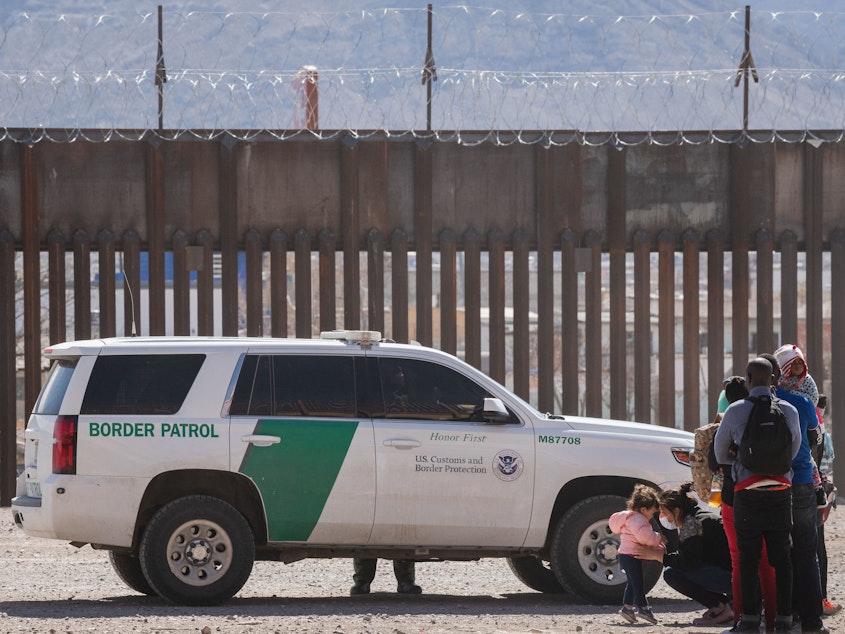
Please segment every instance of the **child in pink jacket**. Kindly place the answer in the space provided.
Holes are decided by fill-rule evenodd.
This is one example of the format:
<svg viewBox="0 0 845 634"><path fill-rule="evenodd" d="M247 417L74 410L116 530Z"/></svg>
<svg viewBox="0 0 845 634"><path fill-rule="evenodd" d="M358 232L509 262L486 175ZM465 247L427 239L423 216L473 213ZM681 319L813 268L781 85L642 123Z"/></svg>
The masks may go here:
<svg viewBox="0 0 845 634"><path fill-rule="evenodd" d="M618 553L619 562L627 577L622 606L618 613L629 623L636 622L637 616L652 624L656 624L657 620L648 604L645 594L642 561L633 556L635 545L653 547L665 546L666 538L660 533L653 530L650 521L659 511L659 501L658 494L654 489L642 484L637 484L627 503L627 509L613 514L608 521L612 531L621 535L621 543Z"/></svg>

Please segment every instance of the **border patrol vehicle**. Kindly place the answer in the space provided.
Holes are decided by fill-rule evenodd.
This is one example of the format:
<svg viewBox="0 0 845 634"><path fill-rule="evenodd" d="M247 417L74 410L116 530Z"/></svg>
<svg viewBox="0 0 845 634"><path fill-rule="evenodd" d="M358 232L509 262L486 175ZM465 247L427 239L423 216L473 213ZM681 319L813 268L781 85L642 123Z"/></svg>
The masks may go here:
<svg viewBox="0 0 845 634"><path fill-rule="evenodd" d="M249 578L255 559L289 563L306 558L367 557L429 561L505 557L516 576L531 588L548 593L570 592L588 602L618 603L626 582L616 557L619 539L606 525L611 513L622 508L636 482L665 488L689 479L693 435L673 428L590 418L543 414L476 369L448 354L422 346L392 343L369 331L332 331L316 339L138 337L66 342L44 350L52 365L25 431L25 463L12 504L15 523L30 536L58 539L107 551L116 574L133 590L187 605L217 604L235 595ZM658 580L661 568L655 564L648 571L649 588Z"/></svg>

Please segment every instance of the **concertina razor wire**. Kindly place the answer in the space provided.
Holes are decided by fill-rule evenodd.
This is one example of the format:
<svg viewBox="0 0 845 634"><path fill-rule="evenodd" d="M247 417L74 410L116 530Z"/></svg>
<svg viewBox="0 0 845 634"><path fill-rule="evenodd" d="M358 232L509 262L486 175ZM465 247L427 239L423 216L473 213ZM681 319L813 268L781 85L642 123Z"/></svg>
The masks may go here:
<svg viewBox="0 0 845 634"><path fill-rule="evenodd" d="M841 35L845 28L845 12L753 10L750 45L760 81L749 88L748 129L743 130L743 91L736 72L744 50L745 13L741 10L694 14L644 15L537 13L458 6L434 7L431 39L437 79L432 79L431 121L427 121L424 73L428 14L425 8L321 12L170 12L164 6L162 26L166 82L162 84L163 127L158 126L156 71L158 35L158 14L19 13L5 18L0 45L0 138L26 142L119 139L135 140L147 137L213 139L228 135L241 141L253 138L421 137L470 145L480 143L603 144L840 141L845 129L845 73ZM318 110L308 113L307 82L316 87Z"/></svg>

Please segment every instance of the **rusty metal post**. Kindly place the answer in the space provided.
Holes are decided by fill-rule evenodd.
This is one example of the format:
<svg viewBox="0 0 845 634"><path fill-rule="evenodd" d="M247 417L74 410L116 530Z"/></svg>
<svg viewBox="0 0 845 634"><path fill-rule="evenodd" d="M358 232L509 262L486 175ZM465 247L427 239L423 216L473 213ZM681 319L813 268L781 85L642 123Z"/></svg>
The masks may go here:
<svg viewBox="0 0 845 634"><path fill-rule="evenodd" d="M515 393L527 401L530 401L530 353L531 349L529 332L530 328L529 318L530 304L529 288L530 284L529 259L530 240L526 231L518 230L513 233L513 293L513 336L512 340L513 356L513 388Z"/></svg>
<svg viewBox="0 0 845 634"><path fill-rule="evenodd" d="M276 228L270 233L271 278L270 282L271 332L272 337L288 337L287 264L287 236L281 229Z"/></svg>
<svg viewBox="0 0 845 634"><path fill-rule="evenodd" d="M218 146L218 210L219 222L218 237L220 248L221 261L222 335L227 336L238 336L238 308L239 304L238 273L238 239L241 234L238 229L239 182L238 171L238 163L239 147L237 141L229 137L223 137Z"/></svg>
<svg viewBox="0 0 845 634"><path fill-rule="evenodd" d="M454 232L449 229L444 229L439 236L439 244L441 257L440 276L440 299L439 303L440 323L440 349L452 354L456 354L457 348L457 289L456 266L456 238Z"/></svg>
<svg viewBox="0 0 845 634"><path fill-rule="evenodd" d="M580 337L578 321L578 274L575 254L579 239L578 235L570 229L564 229L560 234L561 250L561 377L562 382L561 413L575 415L579 414L579 382L572 377L579 375L579 359Z"/></svg>
<svg viewBox="0 0 845 634"><path fill-rule="evenodd" d="M391 308L392 320L392 338L396 341L402 343L409 343L409 314L408 310L409 296L408 265L408 243L407 234L399 228L392 232L390 240L391 254L391 280L392 302Z"/></svg>
<svg viewBox="0 0 845 634"><path fill-rule="evenodd" d="M23 270L25 378L25 416L30 414L41 387L41 304L40 300L41 286L40 255L40 207L39 184L36 153L35 147L23 146L20 152L22 222L23 230Z"/></svg>
<svg viewBox="0 0 845 634"><path fill-rule="evenodd" d="M688 229L682 234L683 256L683 353L684 357L683 372L683 428L689 432L710 420L701 420L700 407L701 402L700 355L700 308L699 291L700 287L699 242L699 233L693 229Z"/></svg>
<svg viewBox="0 0 845 634"><path fill-rule="evenodd" d="M845 232L841 228L833 231L830 237L831 263L831 280L845 280ZM831 377L841 379L845 374L845 331L841 327L831 328ZM826 418L831 424L828 428L836 427L840 423L833 424L837 418L842 424L842 429L845 430L845 391L841 389L833 389L830 398L830 415ZM831 295L831 324L845 324L845 294L834 291ZM834 455L845 456L845 432L839 432L833 431L831 435L834 443Z"/></svg>
<svg viewBox="0 0 845 634"><path fill-rule="evenodd" d="M666 229L658 233L658 302L659 306L658 325L659 353L658 364L659 378L658 410L657 423L667 427L676 427L675 384L675 291L674 236Z"/></svg>
<svg viewBox="0 0 845 634"><path fill-rule="evenodd" d="M627 405L627 330L626 317L627 313L626 280L626 186L627 182L626 161L627 153L625 149L618 150L611 147L607 150L608 158L607 177L608 181L607 220L606 220L609 255L609 321L610 331L608 344L610 361L610 416L615 419L624 420L628 418Z"/></svg>
<svg viewBox="0 0 845 634"><path fill-rule="evenodd" d="M819 386L824 386L826 375L824 359L824 310L822 277L823 271L824 181L824 144L817 149L807 142L804 146L804 222L806 265L806 345L805 352L813 377Z"/></svg>
<svg viewBox="0 0 845 634"><path fill-rule="evenodd" d="M296 84L302 92L302 107L305 113L304 127L308 130L313 131L319 131L319 95L318 72L317 67L308 65L300 67L296 75Z"/></svg>
<svg viewBox="0 0 845 634"><path fill-rule="evenodd" d="M744 375L749 357L749 301L750 297L749 260L750 226L755 213L762 215L764 211L759 200L754 200L748 189L749 182L759 185L759 172L755 168L764 158L759 150L753 146L743 148L735 145L729 147L728 156L731 185L729 192L729 210L732 289L731 308L732 344L732 374Z"/></svg>
<svg viewBox="0 0 845 634"><path fill-rule="evenodd" d="M724 310L725 284L724 261L725 241L723 232L714 229L707 232L707 287L708 291L707 304L707 344L708 366L707 374L708 402L708 412L715 414L718 407L718 399L721 388L721 379L725 377L724 356Z"/></svg>
<svg viewBox="0 0 845 634"><path fill-rule="evenodd" d="M506 376L505 351L505 306L506 302L505 281L505 237L502 231L498 229L492 229L488 237L489 263L489 319L488 323L489 333L489 368L487 374L504 385Z"/></svg>
<svg viewBox="0 0 845 634"><path fill-rule="evenodd" d="M66 284L67 280L65 270L65 239L60 230L54 228L50 230L47 237L48 261L49 343L58 343L67 340L66 297Z"/></svg>
<svg viewBox="0 0 845 634"><path fill-rule="evenodd" d="M381 231L372 228L367 234L367 241L368 313L368 329L385 333L384 275L384 261L385 239Z"/></svg>
<svg viewBox="0 0 845 634"><path fill-rule="evenodd" d="M774 276L773 267L773 237L767 229L761 228L755 234L757 261L756 269L757 273L757 290L756 327L757 339L755 349L750 352L754 353L774 352L778 344L774 341L774 301L773 280Z"/></svg>
<svg viewBox="0 0 845 634"><path fill-rule="evenodd" d="M414 145L414 165L413 169L414 179L414 234L413 238L416 256L416 340L429 347L432 343L432 294L433 290L432 271L432 227L434 211L432 206L433 194L433 146L422 146L419 140Z"/></svg>
<svg viewBox="0 0 845 634"><path fill-rule="evenodd" d="M246 279L245 283L246 307L246 328L247 336L253 336L258 337L263 336L263 269L262 265L263 255L263 242L261 233L255 229L250 229L245 233Z"/></svg>
<svg viewBox="0 0 845 634"><path fill-rule="evenodd" d="M467 363L479 369L481 368L481 282L480 247L480 235L475 229L471 228L464 233L465 317L465 359Z"/></svg>
<svg viewBox="0 0 845 634"><path fill-rule="evenodd" d="M112 231L105 229L98 234L99 258L98 292L99 302L99 337L113 337L116 333L116 297L115 292L116 288L115 275L115 237Z"/></svg>
<svg viewBox="0 0 845 634"><path fill-rule="evenodd" d="M319 322L321 331L327 331L336 329L336 259L335 255L336 243L334 234L326 228L318 233L319 265ZM358 329L358 325L351 325L355 322L345 319L343 328ZM349 295L344 295L344 311L346 315ZM344 259L344 280L347 276L346 271L350 265ZM357 296L359 291L356 287L353 292ZM350 290L344 284L344 293Z"/></svg>
<svg viewBox="0 0 845 634"><path fill-rule="evenodd" d="M165 223L165 183L164 148L161 141L153 137L149 141L146 148L146 222L148 263L149 335L165 335Z"/></svg>
<svg viewBox="0 0 845 634"><path fill-rule="evenodd" d="M312 308L311 285L311 236L305 229L299 229L294 236L295 262L295 296L296 300L295 313L295 327L296 337L303 338L312 338Z"/></svg>
<svg viewBox="0 0 845 634"><path fill-rule="evenodd" d="M123 277L124 297L124 332L126 336L135 336L140 333L140 306L141 302L140 293L140 238L136 231L129 230L124 233L122 240L123 256L121 260Z"/></svg>
<svg viewBox="0 0 845 634"><path fill-rule="evenodd" d="M347 135L340 144L340 213L341 217L343 258L344 328L356 330L360 328L361 320L361 301L360 252L362 245L360 235L359 167L360 153L356 148L357 142L351 135ZM335 322L335 316L331 314L331 321Z"/></svg>
<svg viewBox="0 0 845 634"><path fill-rule="evenodd" d="M795 343L798 339L798 283L797 278L798 246L798 237L793 231L784 231L780 236L781 264L781 318L780 341L774 343Z"/></svg>
<svg viewBox="0 0 845 634"><path fill-rule="evenodd" d="M17 441L16 395L16 376L15 277L15 251L14 238L8 230L4 229L0 233L0 387L0 441L0 506L8 506L16 491Z"/></svg>
<svg viewBox="0 0 845 634"><path fill-rule="evenodd" d="M601 417L605 415L603 409L603 398L605 387L602 374L603 358L602 307L603 309L601 258L602 247L600 234L593 230L587 230L583 236L584 252L589 254L590 264L584 275L584 290L585 312L584 337L583 342L585 378L584 394L585 412L587 416Z"/></svg>
<svg viewBox="0 0 845 634"><path fill-rule="evenodd" d="M553 204L553 197L555 178L552 157L552 149L538 145L534 152L535 160L535 178L537 266L537 310L538 314L537 335L537 404L540 411L551 412L559 411L555 408L554 386L555 339L554 290L554 270L555 210Z"/></svg>
<svg viewBox="0 0 845 634"><path fill-rule="evenodd" d="M652 403L651 388L652 366L651 293L650 284L650 262L651 242L649 234L643 230L638 230L633 235L634 251L634 420L643 423L652 423Z"/></svg>
<svg viewBox="0 0 845 634"><path fill-rule="evenodd" d="M180 228L172 235L173 273L173 334L185 336L190 335L190 273L188 266L187 250L188 246L188 234Z"/></svg>
<svg viewBox="0 0 845 634"><path fill-rule="evenodd" d="M78 229L73 236L73 249L74 257L73 261L74 279L74 340L81 340L90 339L92 334L91 323L91 287L90 238L87 232Z"/></svg>
<svg viewBox="0 0 845 634"><path fill-rule="evenodd" d="M200 229L196 235L197 248L201 250L202 265L197 272L197 335L202 336L209 336L214 334L214 303L213 238L211 233L205 229Z"/></svg>

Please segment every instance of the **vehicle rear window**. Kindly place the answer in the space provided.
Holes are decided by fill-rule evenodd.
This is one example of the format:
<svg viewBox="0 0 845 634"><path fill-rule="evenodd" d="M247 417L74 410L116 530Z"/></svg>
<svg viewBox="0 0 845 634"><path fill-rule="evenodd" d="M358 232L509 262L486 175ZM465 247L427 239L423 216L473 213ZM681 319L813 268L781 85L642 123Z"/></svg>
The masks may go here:
<svg viewBox="0 0 845 634"><path fill-rule="evenodd" d="M58 415L63 400L74 370L77 364L77 359L72 360L57 360L53 364L46 382L34 407L33 413L54 415Z"/></svg>
<svg viewBox="0 0 845 634"><path fill-rule="evenodd" d="M273 416L338 417L356 417L354 359L350 356L291 355L247 355L243 362L230 407L230 415Z"/></svg>
<svg viewBox="0 0 845 634"><path fill-rule="evenodd" d="M205 358L204 354L167 354L163 355L110 355L98 357L91 374L81 408L81 414L172 414L179 411L194 381Z"/></svg>

